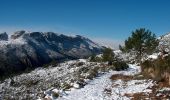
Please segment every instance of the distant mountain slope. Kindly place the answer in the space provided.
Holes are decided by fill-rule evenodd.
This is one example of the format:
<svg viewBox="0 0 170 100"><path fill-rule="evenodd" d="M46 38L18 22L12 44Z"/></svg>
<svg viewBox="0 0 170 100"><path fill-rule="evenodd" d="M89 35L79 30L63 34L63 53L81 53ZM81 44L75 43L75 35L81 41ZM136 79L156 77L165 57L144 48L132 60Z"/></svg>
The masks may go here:
<svg viewBox="0 0 170 100"><path fill-rule="evenodd" d="M33 67L40 66L47 63L51 62L53 60L57 60L74 59L87 57L93 54L97 54L101 52L102 48L102 47L87 38L77 35L73 37L74 36L67 36L62 34L58 34L51 32L44 32L46 33L40 32L33 32L17 31L19 32L15 32L8 40L8 35L5 33L0 34L0 72L6 73L5 72L10 70L14 71L18 71L23 70L29 67Z"/></svg>

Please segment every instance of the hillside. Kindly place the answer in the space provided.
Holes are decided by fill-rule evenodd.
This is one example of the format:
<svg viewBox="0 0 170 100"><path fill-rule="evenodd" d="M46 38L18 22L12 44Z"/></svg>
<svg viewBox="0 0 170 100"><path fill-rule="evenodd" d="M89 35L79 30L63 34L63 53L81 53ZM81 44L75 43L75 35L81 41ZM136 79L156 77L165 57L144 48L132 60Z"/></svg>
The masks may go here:
<svg viewBox="0 0 170 100"><path fill-rule="evenodd" d="M158 39L159 44L151 55L148 54L142 57L141 62L136 61L136 53L133 51L127 52L123 52L120 50L113 51L112 49L108 48L103 48L90 40L84 37L80 36L68 36L60 34L49 32L45 33L39 32L30 32L21 31L14 33L8 40L8 36L5 32L0 35L1 43L1 50L7 50L8 54L9 54L10 49L13 56L9 58L17 59L13 57L19 57L20 61L25 60L21 57L26 56L29 62L30 63L22 63L30 67L34 67L33 64L38 65L45 64L45 61L51 60L57 60L57 61L69 59L69 61L65 61L61 63L55 63L49 64L45 67L39 67L29 72L23 73L22 74L7 78L0 82L0 99L9 100L120 100L139 100L148 99L155 100L159 99L163 100L169 98L170 89L169 72L167 71L169 67L169 60L165 57L168 57L169 49L169 41L170 35L165 35ZM82 58L87 57L95 53L97 54L101 52L103 50L102 54L93 57L93 61L91 61L92 56L88 59L78 59ZM40 64L31 62L31 58L34 61L41 62L44 62ZM167 54L162 54L161 49L166 50ZM104 61L105 57L110 59ZM8 57L4 55L0 57ZM39 60L37 56L41 56ZM164 67L167 69L160 69ZM72 59L76 59L78 60L70 60Z"/></svg>
<svg viewBox="0 0 170 100"><path fill-rule="evenodd" d="M36 67L41 66L44 64L50 63L51 61L55 61L59 62L64 60L73 59L84 58L88 57L93 54L97 54L101 52L102 49L103 48L89 39L78 35L74 36L68 36L51 32L33 32L19 31L12 34L8 39L8 35L5 33L0 34L0 71L1 75L12 72L13 71L19 71L27 69L35 68Z"/></svg>

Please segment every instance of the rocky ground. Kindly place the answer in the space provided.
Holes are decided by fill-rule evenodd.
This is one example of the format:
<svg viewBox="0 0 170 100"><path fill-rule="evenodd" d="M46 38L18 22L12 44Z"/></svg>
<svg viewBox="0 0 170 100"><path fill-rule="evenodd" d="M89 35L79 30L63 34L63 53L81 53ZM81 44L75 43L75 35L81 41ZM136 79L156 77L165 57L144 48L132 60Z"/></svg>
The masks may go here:
<svg viewBox="0 0 170 100"><path fill-rule="evenodd" d="M56 89L55 88L62 90L66 90L70 88L71 87L75 87L79 88L84 86L86 83L85 79L86 80L90 80L98 76L98 73L103 72L109 70L109 69L105 67L105 64L93 62L87 62L87 61L83 59L78 59L80 60L69 61L56 65L50 66L46 68L38 68L31 72L22 74L14 77L13 78L9 78L0 83L0 99L5 100L23 100L27 99L28 100L34 100L38 98L38 97L43 98L47 95L44 91Z"/></svg>
<svg viewBox="0 0 170 100"><path fill-rule="evenodd" d="M150 79L145 79L140 73L140 66L129 64L129 69L122 71L115 71L111 70L113 66L108 66L104 63L89 62L84 59L78 59L80 60L69 61L53 66L45 68L38 68L33 71L29 73L25 73L6 80L0 83L0 100L141 100L145 99L152 100L164 100L169 98L170 88L167 86L165 86L165 83L156 82Z"/></svg>
<svg viewBox="0 0 170 100"><path fill-rule="evenodd" d="M140 73L140 66L133 65L129 64L130 69L129 67L127 70L123 71L111 71L101 74L93 80L89 81L87 81L87 84L82 88L76 88L74 87L69 89L69 90L64 91L56 90L58 91L54 91L59 94L58 98L54 98L52 94L54 94L54 92L53 90L51 90L51 94L49 93L45 98L48 100L48 99L65 100L161 100L168 100L169 98L169 93L170 88L160 87L160 83L159 85L157 82L150 79L144 79L144 77L138 73Z"/></svg>

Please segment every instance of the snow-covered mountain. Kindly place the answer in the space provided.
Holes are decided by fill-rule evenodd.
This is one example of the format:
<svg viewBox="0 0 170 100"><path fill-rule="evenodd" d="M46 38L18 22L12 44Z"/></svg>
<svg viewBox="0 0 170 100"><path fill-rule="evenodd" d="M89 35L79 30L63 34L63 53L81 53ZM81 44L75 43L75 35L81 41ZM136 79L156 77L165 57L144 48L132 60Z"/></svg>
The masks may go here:
<svg viewBox="0 0 170 100"><path fill-rule="evenodd" d="M5 33L0 34L0 72L4 72L6 70L11 69L16 71L25 69L28 67L34 67L51 62L53 60L57 60L74 59L87 57L93 54L97 54L101 52L102 49L103 48L89 39L78 35L74 36L68 36L51 32L35 32L17 31L8 38L8 35Z"/></svg>

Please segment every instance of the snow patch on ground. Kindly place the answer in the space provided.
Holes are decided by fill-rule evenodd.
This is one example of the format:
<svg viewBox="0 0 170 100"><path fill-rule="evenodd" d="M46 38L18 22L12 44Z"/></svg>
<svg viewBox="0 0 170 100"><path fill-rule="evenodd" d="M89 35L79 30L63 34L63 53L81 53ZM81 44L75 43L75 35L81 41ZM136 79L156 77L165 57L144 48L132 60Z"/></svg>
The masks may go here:
<svg viewBox="0 0 170 100"><path fill-rule="evenodd" d="M130 98L125 96L126 93L132 93L147 92L151 92L151 90L146 88L154 86L152 80L131 80L125 83L125 82L120 79L115 81L113 81L109 78L114 74L132 75L138 74L141 71L140 66L129 64L129 69L125 71L112 71L102 74L98 75L100 76L95 79L87 82L89 83L83 87L85 88L78 89L72 88L71 91L65 91L65 94L60 97L56 99L59 100L130 100ZM110 90L110 95L104 90ZM117 86L113 86L113 84L115 85Z"/></svg>

